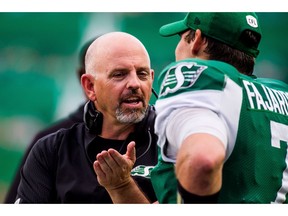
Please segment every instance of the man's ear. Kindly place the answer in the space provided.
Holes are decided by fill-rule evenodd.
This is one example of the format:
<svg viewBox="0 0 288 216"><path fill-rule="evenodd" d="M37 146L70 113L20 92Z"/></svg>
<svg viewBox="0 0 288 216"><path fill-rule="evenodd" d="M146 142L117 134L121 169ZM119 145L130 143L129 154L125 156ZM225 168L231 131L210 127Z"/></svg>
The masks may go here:
<svg viewBox="0 0 288 216"><path fill-rule="evenodd" d="M155 70L151 69L151 73L152 81L154 81L154 71Z"/></svg>
<svg viewBox="0 0 288 216"><path fill-rule="evenodd" d="M94 79L93 75L89 74L83 74L81 77L81 84L84 91L89 100L94 101L96 100L96 98L94 86L94 82L95 78Z"/></svg>
<svg viewBox="0 0 288 216"><path fill-rule="evenodd" d="M203 40L202 35L202 34L201 30L197 29L195 32L195 37L193 42L192 53L195 56L199 56L199 53L203 53L201 52L203 51L205 47L204 48L205 44L205 40Z"/></svg>

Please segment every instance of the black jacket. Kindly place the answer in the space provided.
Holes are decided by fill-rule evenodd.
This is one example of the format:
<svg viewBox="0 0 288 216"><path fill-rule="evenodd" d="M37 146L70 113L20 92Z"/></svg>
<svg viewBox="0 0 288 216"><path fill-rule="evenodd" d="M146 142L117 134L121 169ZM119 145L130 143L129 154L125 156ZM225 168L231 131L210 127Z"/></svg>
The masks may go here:
<svg viewBox="0 0 288 216"><path fill-rule="evenodd" d="M86 106L84 122L75 124L70 129L62 129L55 133L46 136L40 139L33 147L21 172L21 180L19 185L17 198L20 198L20 203L112 203L111 199L105 189L97 183L97 178L93 168L93 161L95 160L96 154L111 147L120 150L121 154L125 153L127 144L134 139L136 143L136 161L133 169L131 175L152 203L157 200L150 180L150 175L146 175L148 171L157 163L157 137L154 133L154 126L155 114L154 107L150 106L146 113L145 117L137 126L134 133L131 133L125 142L112 140L105 140L97 136L96 132L101 126L95 126L98 122L94 115L87 115L87 113L93 113L90 106Z"/></svg>
<svg viewBox="0 0 288 216"><path fill-rule="evenodd" d="M36 134L31 142L28 146L23 156L19 166L15 173L15 175L7 193L5 197L4 203L9 204L11 204L15 202L17 194L17 189L19 185L20 179L20 172L25 162L30 151L34 145L38 140L39 139L51 133L53 133L57 131L62 128L69 128L74 124L79 122L83 122L83 118L84 108L85 103L83 103L72 113L66 117L56 122L49 127L42 130Z"/></svg>

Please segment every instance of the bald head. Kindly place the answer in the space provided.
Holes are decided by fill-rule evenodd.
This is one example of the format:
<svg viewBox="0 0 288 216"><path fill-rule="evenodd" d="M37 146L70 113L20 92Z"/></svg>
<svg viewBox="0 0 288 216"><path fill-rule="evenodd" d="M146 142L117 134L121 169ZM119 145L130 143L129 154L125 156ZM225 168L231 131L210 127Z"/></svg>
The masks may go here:
<svg viewBox="0 0 288 216"><path fill-rule="evenodd" d="M87 51L85 59L85 63L86 73L96 75L98 71L104 71L109 61L114 61L124 56L131 56L131 59L141 57L150 66L150 59L147 51L143 44L135 37L127 33L121 32L112 32L103 35L95 40L90 46Z"/></svg>
<svg viewBox="0 0 288 216"><path fill-rule="evenodd" d="M89 100L93 101L97 110L103 114L103 128L107 127L107 131L111 131L111 125L127 126L131 129L134 127L133 124L139 122L144 118L152 92L152 86L154 78L154 72L151 68L149 56L147 51L142 43L136 38L129 34L121 32L113 32L101 36L94 41L87 50L85 61L86 73L81 76L81 84Z"/></svg>

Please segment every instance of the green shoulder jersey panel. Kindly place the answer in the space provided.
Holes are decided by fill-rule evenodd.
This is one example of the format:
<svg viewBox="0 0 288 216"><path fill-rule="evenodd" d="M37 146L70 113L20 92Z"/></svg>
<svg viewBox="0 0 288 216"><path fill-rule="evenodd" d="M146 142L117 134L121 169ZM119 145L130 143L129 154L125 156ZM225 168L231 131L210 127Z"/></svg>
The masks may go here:
<svg viewBox="0 0 288 216"><path fill-rule="evenodd" d="M202 60L198 59L197 60L191 61L184 60L173 63L169 65L163 70L158 79L160 86L160 96L159 94L160 99L173 96L175 93L177 94L189 91L204 89L215 89L219 90L223 89L225 83L224 75L223 73L219 73L217 69L216 70L218 64L222 65L222 67L226 67L233 68L229 65L225 64L223 65L221 62L211 61L211 63L215 64L215 67L210 67L207 65L203 64ZM193 86L193 88L189 87Z"/></svg>
<svg viewBox="0 0 288 216"><path fill-rule="evenodd" d="M182 61L174 62L164 69L159 78L161 85L160 96L155 105L157 114L155 125L155 130L159 137L158 145L161 149L161 157L158 164L153 172L158 174L151 177L153 182L162 182L162 185L168 185L172 188L166 191L174 191L174 197L167 198L169 193L163 194L163 189L156 191L160 203L169 200L176 200L177 183L174 173L174 167L167 165L176 161L166 156L165 151L169 146L165 136L165 127L171 113L181 106L206 108L214 111L226 127L228 139L226 158L223 168L223 180L218 203L287 203L288 183L288 170L287 166L288 160L287 150L288 138L288 87L284 82L268 79L259 79L240 74L235 68L222 62L192 59ZM161 163L166 173L170 169L170 175L161 173Z"/></svg>

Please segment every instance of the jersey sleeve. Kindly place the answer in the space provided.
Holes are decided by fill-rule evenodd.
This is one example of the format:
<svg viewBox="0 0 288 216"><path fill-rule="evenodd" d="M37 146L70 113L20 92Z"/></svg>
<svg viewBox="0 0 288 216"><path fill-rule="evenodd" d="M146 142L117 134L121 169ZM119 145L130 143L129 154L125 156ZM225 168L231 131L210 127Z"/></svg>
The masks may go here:
<svg viewBox="0 0 288 216"><path fill-rule="evenodd" d="M173 113L180 109L201 109L205 112L209 111L211 113L216 116L219 122L212 122L216 119L213 117L211 124L219 125L227 131L220 137L225 137L224 141L227 142L226 153L226 159L233 149L237 133L241 104L242 90L238 85L225 74L226 69L238 74L235 68L230 67L226 64L220 64L216 62L203 61L196 59L189 59L182 61L173 63L164 69L160 75L158 80L161 85L159 97L155 104L157 116L155 123L155 131L158 136L158 144L161 150L163 160L169 162L173 162L176 156L169 155L167 158L167 136L166 132L168 124L173 124ZM175 136L182 129L175 126ZM191 125L200 123L195 122L191 119ZM206 127L211 127L207 123Z"/></svg>
<svg viewBox="0 0 288 216"><path fill-rule="evenodd" d="M169 145L167 146L166 157L175 161L176 161L176 156L185 138L186 138L190 135L197 133L204 133L212 135L216 137L220 140L226 150L227 144L227 132L224 124L217 114L208 109L196 108L191 109L189 108L177 109L174 113L173 113L169 122L167 122L166 135Z"/></svg>

